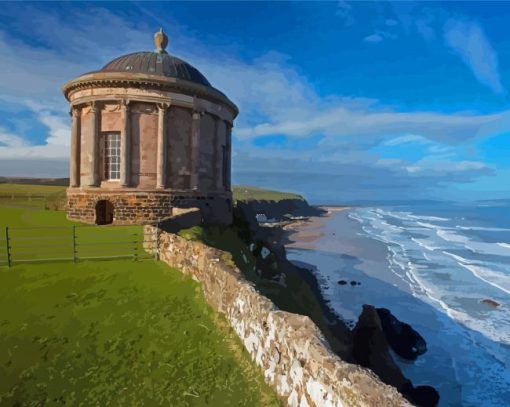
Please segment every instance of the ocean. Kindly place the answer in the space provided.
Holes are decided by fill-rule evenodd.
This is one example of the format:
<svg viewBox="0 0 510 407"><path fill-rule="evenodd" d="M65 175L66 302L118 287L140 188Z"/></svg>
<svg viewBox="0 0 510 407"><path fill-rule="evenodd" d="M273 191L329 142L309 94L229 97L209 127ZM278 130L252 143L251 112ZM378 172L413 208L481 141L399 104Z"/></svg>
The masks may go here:
<svg viewBox="0 0 510 407"><path fill-rule="evenodd" d="M398 319L411 325L426 339L428 351L413 362L392 355L405 374L416 385L433 385L441 393L440 406L510 406L510 201L489 201L472 204L439 204L359 207L332 213L329 217L319 218L302 226L295 236L296 242L287 247L288 258L294 262L311 266L318 279L324 296L333 310L352 326L359 316L363 303L390 309ZM339 280L359 281L362 285L338 284Z"/></svg>

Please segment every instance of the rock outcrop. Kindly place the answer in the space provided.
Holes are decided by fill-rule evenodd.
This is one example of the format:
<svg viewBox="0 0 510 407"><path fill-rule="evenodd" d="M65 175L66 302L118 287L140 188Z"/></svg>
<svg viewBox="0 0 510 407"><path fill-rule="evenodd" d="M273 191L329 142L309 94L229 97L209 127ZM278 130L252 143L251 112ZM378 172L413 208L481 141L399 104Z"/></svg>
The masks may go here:
<svg viewBox="0 0 510 407"><path fill-rule="evenodd" d="M376 310L381 322L382 328L385 336L391 348L401 357L410 360L416 360L418 356L424 354L427 349L426 343L423 337L408 324L400 321L387 309L383 308L377 308Z"/></svg>
<svg viewBox="0 0 510 407"><path fill-rule="evenodd" d="M353 355L357 363L372 370L386 383L395 387L414 404L421 407L433 407L437 405L439 401L439 394L432 386L420 386L414 387L411 381L406 378L394 361L389 351L390 348L381 318L379 310L370 305L364 305L357 324L353 331ZM385 310L382 313L386 319L388 315Z"/></svg>

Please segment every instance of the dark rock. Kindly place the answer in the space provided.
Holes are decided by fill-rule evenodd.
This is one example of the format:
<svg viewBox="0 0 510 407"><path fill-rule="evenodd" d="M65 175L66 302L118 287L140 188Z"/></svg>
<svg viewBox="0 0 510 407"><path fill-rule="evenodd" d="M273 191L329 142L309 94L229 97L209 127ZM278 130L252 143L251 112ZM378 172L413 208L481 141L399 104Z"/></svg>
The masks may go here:
<svg viewBox="0 0 510 407"><path fill-rule="evenodd" d="M369 368L377 374L384 382L393 386L400 390L406 386L412 386L409 380L405 378L400 369L393 360L389 351L389 346L382 328L380 319L376 310L373 306L367 305L363 305L363 309L356 326L353 331L353 348L352 350L355 361L361 365Z"/></svg>
<svg viewBox="0 0 510 407"><path fill-rule="evenodd" d="M353 281L350 282L351 286L361 285L361 283L353 280Z"/></svg>
<svg viewBox="0 0 510 407"><path fill-rule="evenodd" d="M338 283L340 285L346 285L347 283L347 281L343 280L339 280Z"/></svg>
<svg viewBox="0 0 510 407"><path fill-rule="evenodd" d="M496 308L500 306L501 305L497 302L491 299L485 299L481 301L484 304L492 308Z"/></svg>
<svg viewBox="0 0 510 407"><path fill-rule="evenodd" d="M410 384L400 391L415 405L419 407L434 407L438 405L440 397L438 391L432 387L424 385L415 387Z"/></svg>
<svg viewBox="0 0 510 407"><path fill-rule="evenodd" d="M406 398L418 407L432 407L436 406L439 400L439 394L433 387L427 386L420 386L414 387L411 381L406 378L391 356L389 349L389 344L384 333L381 319L378 311L373 306L367 305L363 305L363 310L360 316L357 324L353 331L353 345L352 350L355 361L359 364L369 368L373 371L380 377L382 381L397 388Z"/></svg>
<svg viewBox="0 0 510 407"><path fill-rule="evenodd" d="M424 354L427 349L426 343L423 337L408 324L400 321L395 317L391 313L388 309L382 308L377 308L377 312L379 316L385 337L393 350L401 357L410 360L416 360L418 356Z"/></svg>

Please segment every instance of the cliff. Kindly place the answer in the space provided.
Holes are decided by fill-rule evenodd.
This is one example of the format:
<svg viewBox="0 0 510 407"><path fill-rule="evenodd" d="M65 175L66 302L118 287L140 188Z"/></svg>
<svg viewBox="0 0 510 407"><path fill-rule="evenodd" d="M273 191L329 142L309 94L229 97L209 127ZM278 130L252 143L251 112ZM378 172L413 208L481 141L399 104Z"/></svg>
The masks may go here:
<svg viewBox="0 0 510 407"><path fill-rule="evenodd" d="M302 217L319 216L326 211L310 205L301 195L289 193L262 189L258 188L243 186L237 186L233 188L233 194L236 207L244 212L247 219L258 214L262 214L266 216L268 220L281 221L287 220L298 217Z"/></svg>

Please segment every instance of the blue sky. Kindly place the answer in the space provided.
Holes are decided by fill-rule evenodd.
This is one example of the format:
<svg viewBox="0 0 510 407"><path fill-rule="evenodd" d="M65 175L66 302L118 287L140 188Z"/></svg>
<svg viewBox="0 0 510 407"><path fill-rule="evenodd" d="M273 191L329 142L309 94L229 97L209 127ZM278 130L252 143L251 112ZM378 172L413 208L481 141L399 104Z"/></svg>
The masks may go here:
<svg viewBox="0 0 510 407"><path fill-rule="evenodd" d="M85 72L96 70L120 54L153 49L152 34L162 25L170 37L169 52L187 60L203 72L213 85L229 96L242 110L234 126L234 182L297 191L314 202L333 203L353 200L510 198L510 110L508 106L510 83L510 36L508 32L510 4L505 2L340 2L277 3L195 2L164 3L144 2L1 3L0 16L0 175L66 176L70 134L68 108L60 90L63 83Z"/></svg>

